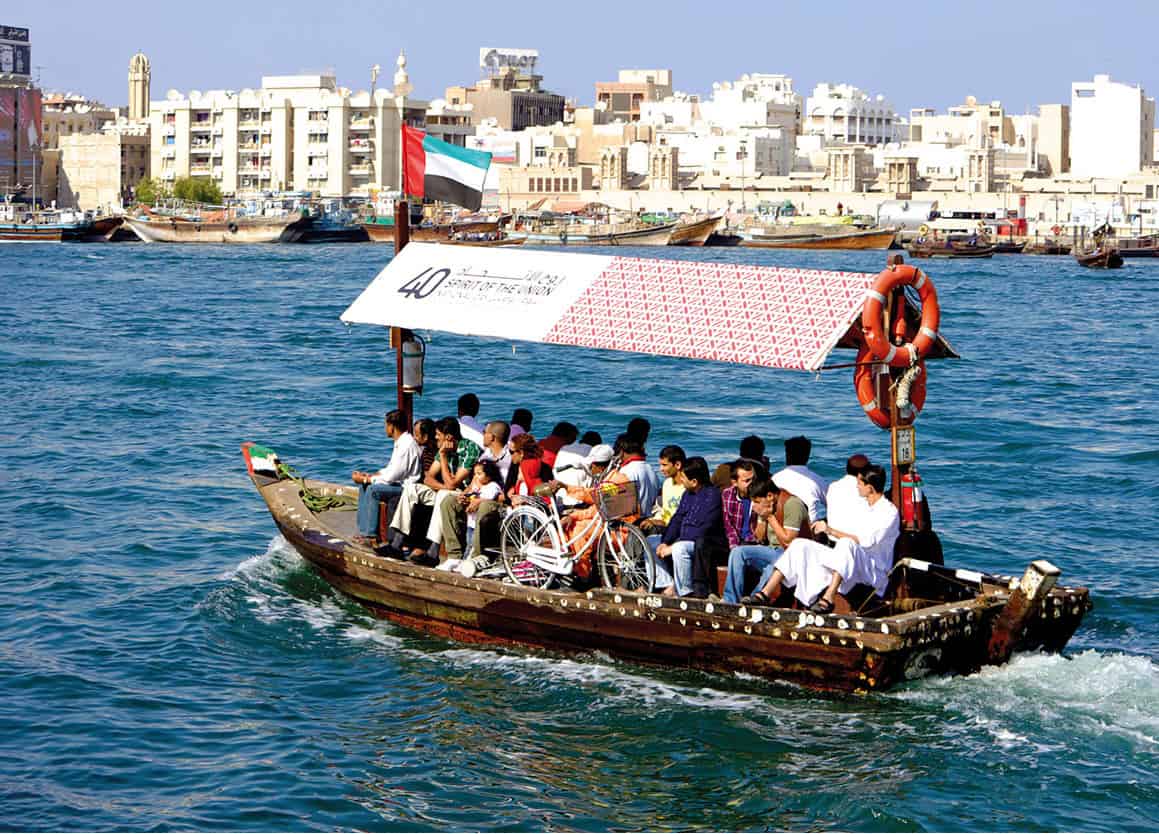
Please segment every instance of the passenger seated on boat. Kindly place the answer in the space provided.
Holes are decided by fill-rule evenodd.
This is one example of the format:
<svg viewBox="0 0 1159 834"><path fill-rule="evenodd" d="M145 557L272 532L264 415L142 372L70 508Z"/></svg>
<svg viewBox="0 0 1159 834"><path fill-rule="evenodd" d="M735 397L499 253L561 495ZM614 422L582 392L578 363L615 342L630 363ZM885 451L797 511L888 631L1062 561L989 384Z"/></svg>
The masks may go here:
<svg viewBox="0 0 1159 834"><path fill-rule="evenodd" d="M473 481L463 496L468 499L465 503L467 540L471 542L476 526L478 509L484 501L497 502L503 492L502 475L499 467L493 460L481 459L475 463ZM462 549L455 558L462 558Z"/></svg>
<svg viewBox="0 0 1159 834"><path fill-rule="evenodd" d="M421 483L410 483L405 485L391 525L392 539L390 543L394 555L400 555L404 539L412 533L412 525L416 508L421 505L431 507L433 511L426 532L426 544L414 550L408 559L417 564L432 565L437 563L437 557L430 554L432 550L437 551L442 539L441 504L460 490L471 476L474 463L482 452L477 445L461 437L459 422L455 417L446 417L439 421L436 427L437 458Z"/></svg>
<svg viewBox="0 0 1159 834"><path fill-rule="evenodd" d="M827 517L826 498L828 483L807 466L811 452L811 442L806 436L795 436L784 441L786 466L773 475L772 479L778 487L800 498L807 506L815 531L818 523Z"/></svg>
<svg viewBox="0 0 1159 834"><path fill-rule="evenodd" d="M642 446L645 446L650 435L651 426L650 422L645 418L637 416L631 419L628 424L624 433L630 437L639 441Z"/></svg>
<svg viewBox="0 0 1159 834"><path fill-rule="evenodd" d="M543 454L543 460L550 466L554 467L557 455L560 449L570 444L575 443L579 435L578 427L571 423L564 421L556 424L550 435L542 439L539 444Z"/></svg>
<svg viewBox="0 0 1159 834"><path fill-rule="evenodd" d="M602 445L602 439L598 432L588 431L576 442L562 447L557 454L554 466L554 479L565 486L589 487L593 481L585 463L587 457L596 446ZM576 506L584 502L579 499L567 495L566 491L562 489L556 496L564 507Z"/></svg>
<svg viewBox="0 0 1159 834"><path fill-rule="evenodd" d="M533 419L533 415L530 410L523 408L518 408L514 410L510 423L511 425L511 437L512 439L526 432L531 432Z"/></svg>
<svg viewBox="0 0 1159 834"><path fill-rule="evenodd" d="M757 544L733 547L730 551L724 590L724 601L729 603L748 602L769 603L758 589L756 599L744 596L749 587L761 588L769 579L774 561L783 549L800 536L808 538L810 533L808 510L800 499L780 489L770 480L761 480L753 483L749 490L756 523L754 534Z"/></svg>
<svg viewBox="0 0 1159 834"><path fill-rule="evenodd" d="M707 461L702 457L696 456L687 459L681 477L686 490L662 537L662 542L656 549L657 558L655 584L667 596L693 596L702 598L708 596L710 577L715 576L715 562L719 554L726 553L726 542L723 524L720 490L711 484Z"/></svg>
<svg viewBox="0 0 1159 834"><path fill-rule="evenodd" d="M485 445L482 436L485 426L477 419L480 408L480 402L478 396L472 392L460 396L457 402L458 419L462 436L481 446Z"/></svg>
<svg viewBox="0 0 1159 834"><path fill-rule="evenodd" d="M771 577L760 591L766 599L776 599L783 584L793 588L796 599L813 610L822 613L832 612L838 593L846 595L859 584L868 584L879 598L885 593L892 564L894 546L900 531L899 516L896 508L885 496L885 472L880 466L870 465L858 479L858 492L868 504L852 531L844 531L822 524L821 529L834 541L831 546L798 538L792 542L775 564Z"/></svg>
<svg viewBox="0 0 1159 834"><path fill-rule="evenodd" d="M757 543L755 533L757 522L756 516L752 512L749 490L756 478L756 464L750 460L742 458L735 461L732 466L731 485L721 492L723 518L727 541L730 549L746 544Z"/></svg>
<svg viewBox="0 0 1159 834"><path fill-rule="evenodd" d="M508 506L518 504L528 496L533 495L536 487L552 479L552 470L542 460L542 453L534 437L526 432L510 440L511 466L505 479L503 493L498 499L481 501L477 509L476 530L471 543L470 557L478 563L483 561L484 539L489 545L495 541L501 520Z"/></svg>
<svg viewBox="0 0 1159 834"><path fill-rule="evenodd" d="M420 447L409 430L409 421L406 413L400 410L393 410L385 415L385 433L393 442L393 449L388 465L374 473L356 471L352 473L352 480L360 486L358 509L358 540L373 547L378 545L379 506L402 495L404 483L418 481L422 474Z"/></svg>
<svg viewBox="0 0 1159 834"><path fill-rule="evenodd" d="M763 469L763 473L758 472L758 477L766 479L770 470L770 462L768 457L765 453L766 445L763 439L755 435L749 435L742 439L739 446L739 457L759 464Z"/></svg>
<svg viewBox="0 0 1159 834"><path fill-rule="evenodd" d="M660 541L660 536L674 514L685 491L680 474L686 460L685 452L680 446L670 445L662 449L659 456L660 475L664 477L659 497L651 516L643 520L637 525L647 534L656 534L655 541L650 543L654 550Z"/></svg>
<svg viewBox="0 0 1159 834"><path fill-rule="evenodd" d="M421 473L426 473L434 462L437 455L437 448L435 436L435 421L430 418L422 418L414 424L413 435L421 450L422 462Z"/></svg>
<svg viewBox="0 0 1159 834"><path fill-rule="evenodd" d="M441 515L442 542L448 560L461 560L468 543L467 533L468 527L467 505L470 497L465 493L459 493L455 500L445 500L440 503L438 511ZM495 479L502 493L513 465L512 453L508 445L510 428L505 421L492 421L485 426L482 436L485 445L478 460L495 463L500 474ZM498 501L497 497L487 497L488 501Z"/></svg>
<svg viewBox="0 0 1159 834"><path fill-rule="evenodd" d="M846 473L843 477L831 483L826 493L827 516L826 523L839 529L851 529L857 524L856 519L869 507L858 491L858 478L870 467L870 460L863 454L858 453L848 457L845 469Z"/></svg>

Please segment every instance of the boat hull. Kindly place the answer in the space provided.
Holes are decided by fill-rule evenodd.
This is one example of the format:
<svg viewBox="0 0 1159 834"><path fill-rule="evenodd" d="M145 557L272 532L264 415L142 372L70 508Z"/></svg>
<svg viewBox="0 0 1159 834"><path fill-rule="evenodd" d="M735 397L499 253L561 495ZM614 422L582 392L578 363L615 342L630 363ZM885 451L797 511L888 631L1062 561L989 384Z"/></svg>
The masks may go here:
<svg viewBox="0 0 1159 834"><path fill-rule="evenodd" d="M792 236L782 241L773 236L745 239L740 245L748 247L827 250L882 250L890 248L896 234L892 229L858 232L845 235L825 236Z"/></svg>
<svg viewBox="0 0 1159 834"><path fill-rule="evenodd" d="M532 646L565 651L599 651L638 662L787 681L818 690L863 693L887 689L905 681L930 674L972 672L992 659L989 637L1009 598L1011 579L959 572L918 562L906 563L899 595L930 594L932 584L940 580L953 596L949 601L881 619L853 614L821 616L790 609L757 608L600 589L584 593L541 590L426 568L379 556L357 543L341 528L350 524L351 512L337 513L348 520L334 522L335 511L316 515L303 504L298 482L250 473L283 537L334 587L365 605L376 615L428 633L471 643ZM1086 588L1054 588L1044 597L1019 640L1017 648L1061 651L1090 606ZM354 488L308 481L311 490L355 496Z"/></svg>
<svg viewBox="0 0 1159 834"><path fill-rule="evenodd" d="M995 247L991 246L981 247L957 247L953 248L939 247L908 246L907 251L913 258L932 259L992 258L995 253Z"/></svg>
<svg viewBox="0 0 1159 834"><path fill-rule="evenodd" d="M366 233L371 242L394 243L395 225L392 223L362 223L361 226Z"/></svg>
<svg viewBox="0 0 1159 834"><path fill-rule="evenodd" d="M1097 250L1084 253L1076 252L1074 256L1079 265L1087 268L1100 269L1117 269L1122 267L1124 263L1123 258L1117 249Z"/></svg>
<svg viewBox="0 0 1159 834"><path fill-rule="evenodd" d="M539 246L554 246L558 245L571 246L646 245L667 245L676 226L675 222L622 230L596 231L587 231L581 226L566 227L557 232L523 232L515 231L510 233L510 238L524 238L528 244Z"/></svg>
<svg viewBox="0 0 1159 834"><path fill-rule="evenodd" d="M174 219L148 220L126 217L123 222L143 241L149 243L234 243L243 244L289 242L295 241L310 227L310 219L295 216L284 218L241 218L234 221L210 222L201 222Z"/></svg>
<svg viewBox="0 0 1159 834"><path fill-rule="evenodd" d="M0 241L11 242L60 242L64 239L62 230L58 228L37 227L32 225L5 224L0 226Z"/></svg>
<svg viewBox="0 0 1159 834"><path fill-rule="evenodd" d="M723 216L716 216L684 223L679 223L672 232L667 245L680 246L704 246L707 240L717 229L723 221Z"/></svg>

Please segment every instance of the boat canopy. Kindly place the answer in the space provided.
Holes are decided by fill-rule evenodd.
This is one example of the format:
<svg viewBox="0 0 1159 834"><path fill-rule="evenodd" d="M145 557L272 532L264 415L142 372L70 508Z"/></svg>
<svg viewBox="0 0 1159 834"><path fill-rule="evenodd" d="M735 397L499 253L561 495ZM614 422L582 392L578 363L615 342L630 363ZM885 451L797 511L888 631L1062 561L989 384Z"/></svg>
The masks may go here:
<svg viewBox="0 0 1159 834"><path fill-rule="evenodd" d="M876 276L862 273L600 255L476 248L412 242L397 255L340 317L345 322L448 332L460 334L810 371L820 369L834 346L853 346L865 296ZM941 338L934 354L953 357L953 351Z"/></svg>

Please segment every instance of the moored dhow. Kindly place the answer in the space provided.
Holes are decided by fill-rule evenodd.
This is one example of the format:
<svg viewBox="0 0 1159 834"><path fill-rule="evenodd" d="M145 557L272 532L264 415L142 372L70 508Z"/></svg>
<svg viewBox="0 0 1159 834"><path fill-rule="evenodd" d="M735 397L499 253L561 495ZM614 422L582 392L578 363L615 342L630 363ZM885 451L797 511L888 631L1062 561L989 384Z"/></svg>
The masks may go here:
<svg viewBox="0 0 1159 834"><path fill-rule="evenodd" d="M356 495L353 487L295 478L272 449L244 444L247 470L282 534L326 580L382 617L432 634L478 643L531 645L559 650L597 650L640 662L762 676L822 690L876 692L928 674L969 672L1006 661L1015 650L1062 650L1091 606L1088 589L1061 585L1058 567L1035 558L1019 578L944 567L917 476L914 422L924 402L925 361L957 356L938 330L939 306L932 279L895 256L879 275L544 252L462 249L414 243L406 245L342 316L346 323L389 325L401 357L416 329L809 371L821 370L833 348L858 350L857 392L868 417L891 433L892 485L888 499L899 508L903 528L885 592L841 596L831 611L804 610L784 597L765 604L732 604L621 587L604 576L602 587L532 587L512 572L505 579L459 575L388 558L355 538L353 513L329 507L331 498L349 503ZM727 292L732 301L726 314L751 323L739 339L734 329L712 326L715 301ZM513 554L535 562L543 543L530 535ZM398 361L400 405L407 414L404 361ZM513 337L509 319L516 298L521 327Z"/></svg>
<svg viewBox="0 0 1159 834"><path fill-rule="evenodd" d="M262 243L295 242L312 223L311 218L302 216L299 212L275 217L257 216L204 220L180 218L175 216L125 216L124 222L144 243Z"/></svg>
<svg viewBox="0 0 1159 834"><path fill-rule="evenodd" d="M895 240L896 231L892 229L865 229L831 234L796 234L791 231L781 234L753 233L741 242L741 246L762 248L845 250L888 250Z"/></svg>
<svg viewBox="0 0 1159 834"><path fill-rule="evenodd" d="M679 221L669 237L668 245L681 246L703 246L709 237L715 233L723 221L723 214L717 214L706 217L702 217L694 215Z"/></svg>

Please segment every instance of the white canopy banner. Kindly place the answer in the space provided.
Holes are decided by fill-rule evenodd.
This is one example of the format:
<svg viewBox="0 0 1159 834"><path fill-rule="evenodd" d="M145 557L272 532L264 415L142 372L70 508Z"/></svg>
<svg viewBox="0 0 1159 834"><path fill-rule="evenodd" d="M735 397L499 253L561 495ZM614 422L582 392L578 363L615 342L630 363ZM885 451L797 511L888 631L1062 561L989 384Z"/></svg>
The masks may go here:
<svg viewBox="0 0 1159 834"><path fill-rule="evenodd" d="M875 277L871 274L539 251L526 249L410 243L395 257L342 315L342 321L661 355L805 370L816 370L860 314L866 293Z"/></svg>

